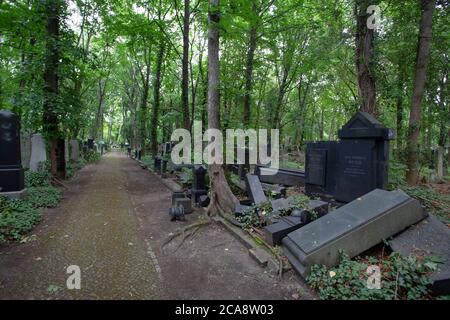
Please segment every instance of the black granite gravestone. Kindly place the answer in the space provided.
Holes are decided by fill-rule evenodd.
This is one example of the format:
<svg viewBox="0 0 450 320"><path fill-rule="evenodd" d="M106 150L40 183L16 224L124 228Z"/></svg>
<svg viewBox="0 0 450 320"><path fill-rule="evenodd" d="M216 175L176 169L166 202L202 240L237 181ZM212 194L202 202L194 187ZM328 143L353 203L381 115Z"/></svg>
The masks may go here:
<svg viewBox="0 0 450 320"><path fill-rule="evenodd" d="M337 141L322 141L320 142L315 142L307 143L305 163L305 190L307 194L332 195L335 189L336 177L337 153Z"/></svg>
<svg viewBox="0 0 450 320"><path fill-rule="evenodd" d="M370 114L363 112L357 112L347 124L343 126L338 135L341 140L338 145L338 160L336 182L335 199L344 202L349 202L377 188L382 189L387 189L388 179L389 141L394 138L394 134L392 130L385 127Z"/></svg>
<svg viewBox="0 0 450 320"><path fill-rule="evenodd" d="M87 145L88 149L94 149L94 139L88 139L87 141Z"/></svg>
<svg viewBox="0 0 450 320"><path fill-rule="evenodd" d="M205 178L207 170L206 169L203 165L195 165L192 170L193 170L193 183L191 191L192 197L194 203L198 203L199 201L199 196L202 195L206 195L207 193Z"/></svg>
<svg viewBox="0 0 450 320"><path fill-rule="evenodd" d="M377 188L386 189L388 181L389 140L393 139L394 135L391 129L386 128L370 114L363 112L357 112L339 132L340 141L322 141L307 144L306 155L306 174L305 190L307 194L318 195L322 197L329 197L341 202L349 202Z"/></svg>
<svg viewBox="0 0 450 320"><path fill-rule="evenodd" d="M137 159L140 160L141 160L142 156L142 149L140 149L138 150Z"/></svg>
<svg viewBox="0 0 450 320"><path fill-rule="evenodd" d="M1 110L0 113L0 194L4 192L18 192L24 190L24 175L21 160L20 137L20 122L18 116L7 110Z"/></svg>

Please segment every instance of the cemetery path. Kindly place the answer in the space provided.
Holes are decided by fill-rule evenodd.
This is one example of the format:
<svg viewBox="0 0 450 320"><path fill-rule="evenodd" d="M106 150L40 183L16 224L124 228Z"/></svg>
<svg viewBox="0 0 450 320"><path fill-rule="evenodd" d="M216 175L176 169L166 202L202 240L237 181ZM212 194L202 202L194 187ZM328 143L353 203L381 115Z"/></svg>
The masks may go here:
<svg viewBox="0 0 450 320"><path fill-rule="evenodd" d="M141 169L138 163L118 152L113 151L102 158L98 164L86 166L68 183L69 190L65 191L63 200L58 208L46 210L43 220L24 243L0 247L0 299L225 299L299 299L312 297L294 274L288 274L280 280L266 272L249 257L247 250L231 235L217 225L210 225L200 229L191 237L182 242L178 239L161 248L167 236L178 231L187 224L197 221L199 213L187 215L187 222L170 222L167 214L170 203L170 192L155 175ZM78 265L81 271L81 290L67 290L67 268L71 265Z"/></svg>

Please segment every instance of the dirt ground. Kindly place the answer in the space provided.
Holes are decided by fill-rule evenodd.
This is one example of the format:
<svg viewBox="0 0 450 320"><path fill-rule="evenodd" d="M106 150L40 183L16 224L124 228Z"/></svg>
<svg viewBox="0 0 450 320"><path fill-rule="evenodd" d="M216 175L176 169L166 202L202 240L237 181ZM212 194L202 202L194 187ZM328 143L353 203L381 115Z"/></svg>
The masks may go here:
<svg viewBox="0 0 450 320"><path fill-rule="evenodd" d="M171 193L160 181L158 177L140 167L138 163L117 151L113 151L102 158L98 164L86 166L68 183L69 189L65 191L63 200L57 208L46 210L42 221L24 242L0 247L0 299L310 299L314 297L298 276L291 271L279 279L262 268L250 257L246 248L224 229L214 223L200 228L190 238L179 237L162 248L162 242L185 226L198 221L200 213L188 214L186 222L170 222L168 215ZM69 265L79 266L81 271L81 290L69 290L66 285Z"/></svg>

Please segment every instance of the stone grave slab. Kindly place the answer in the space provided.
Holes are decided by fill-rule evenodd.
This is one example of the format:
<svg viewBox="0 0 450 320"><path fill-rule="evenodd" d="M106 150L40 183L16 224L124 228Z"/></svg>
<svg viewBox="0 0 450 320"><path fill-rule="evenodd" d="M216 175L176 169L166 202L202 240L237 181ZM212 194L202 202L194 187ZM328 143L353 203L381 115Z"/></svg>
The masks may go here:
<svg viewBox="0 0 450 320"><path fill-rule="evenodd" d="M236 204L234 213L235 215L235 217L241 217L245 215L245 212L251 208L251 206L240 204Z"/></svg>
<svg viewBox="0 0 450 320"><path fill-rule="evenodd" d="M248 194L250 198L256 206L257 205L268 201L265 195L260 182L258 176L250 174L246 174L246 187Z"/></svg>
<svg viewBox="0 0 450 320"><path fill-rule="evenodd" d="M444 262L438 264L438 270L431 275L433 282L430 288L434 294L450 294L450 229L434 216L430 214L427 218L391 239L389 243L393 250L405 256L413 254L420 256L439 256Z"/></svg>
<svg viewBox="0 0 450 320"><path fill-rule="evenodd" d="M328 266L337 265L339 258L339 250L344 250L350 257L354 257L384 240L398 233L413 224L418 222L426 217L426 213L418 201L410 197L400 190L390 192L380 189L376 189L295 231L291 232L282 240L284 252L296 270L304 277L308 274L312 265L321 264Z"/></svg>
<svg viewBox="0 0 450 320"><path fill-rule="evenodd" d="M30 170L36 172L39 170L39 167L41 163L46 161L47 159L45 142L43 137L42 135L38 133L33 135L31 141L31 149L30 166Z"/></svg>
<svg viewBox="0 0 450 320"><path fill-rule="evenodd" d="M305 218L305 210L316 212L320 217L328 213L328 203L318 200L312 200L307 204L307 208L302 210L294 210L290 217L279 217L276 222L264 228L264 231L266 242L273 246L274 245L280 245L283 238L292 231L296 230L310 222L311 221ZM280 199L272 201L272 207L274 211L289 208L289 199ZM286 200L284 201L278 201L280 200ZM298 214L294 214L295 211Z"/></svg>
<svg viewBox="0 0 450 320"><path fill-rule="evenodd" d="M305 172L299 170L281 169L282 168L277 169L258 165L255 166L254 174L258 176L261 183L265 183L276 184L287 186L300 186L304 185L305 181Z"/></svg>

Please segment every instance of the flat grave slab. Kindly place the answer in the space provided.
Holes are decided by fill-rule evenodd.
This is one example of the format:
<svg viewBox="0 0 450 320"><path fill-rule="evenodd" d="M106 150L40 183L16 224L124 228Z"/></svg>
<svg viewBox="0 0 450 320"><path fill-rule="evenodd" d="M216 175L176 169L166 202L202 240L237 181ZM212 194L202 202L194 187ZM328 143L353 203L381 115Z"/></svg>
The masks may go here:
<svg viewBox="0 0 450 320"><path fill-rule="evenodd" d="M305 182L305 172L299 170L281 169L277 169L256 165L254 174L257 175L262 183L277 184L287 186L303 186Z"/></svg>
<svg viewBox="0 0 450 320"><path fill-rule="evenodd" d="M436 294L450 294L450 229L430 213L429 217L423 220L419 223L409 228L389 241L391 248L395 251L405 256L413 254L420 256L439 256L444 262L438 264L438 270L432 274L431 278L433 282L430 289Z"/></svg>
<svg viewBox="0 0 450 320"><path fill-rule="evenodd" d="M343 250L351 257L355 256L403 230L409 226L424 219L427 215L417 200L413 199L400 190L389 192L378 188L369 193L343 206L299 229L288 234L282 241L284 251L290 261L300 274L304 277L308 274L312 265L319 264L330 266L336 265L339 260L339 250Z"/></svg>

